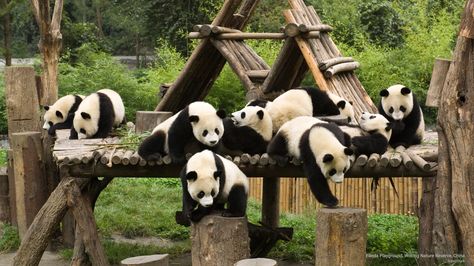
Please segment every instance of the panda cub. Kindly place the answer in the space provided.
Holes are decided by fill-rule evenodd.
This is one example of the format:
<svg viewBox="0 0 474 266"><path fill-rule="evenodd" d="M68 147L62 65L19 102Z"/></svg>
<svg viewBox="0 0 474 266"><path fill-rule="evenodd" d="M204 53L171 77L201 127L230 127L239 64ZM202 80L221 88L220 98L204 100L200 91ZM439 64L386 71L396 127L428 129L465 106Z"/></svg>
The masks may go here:
<svg viewBox="0 0 474 266"><path fill-rule="evenodd" d="M108 136L114 126L116 127L125 122L125 108L122 99L118 93L109 89L102 89L86 97L80 104L74 116L73 122L73 126L71 129L70 139L99 138L104 138Z"/></svg>
<svg viewBox="0 0 474 266"><path fill-rule="evenodd" d="M373 153L382 154L387 150L388 144L392 133L391 124L385 117L379 114L374 114L366 112L363 112L360 117L359 122L360 126L350 125L340 125L341 130L351 137L352 148L353 148L357 156L361 154L369 156Z"/></svg>
<svg viewBox="0 0 474 266"><path fill-rule="evenodd" d="M43 106L45 111L44 116L44 122L43 129L47 130L49 135L55 136L56 130L61 129L70 129L73 124L74 114L82 100L83 100L84 96L80 95L66 95L57 100L53 105L49 106Z"/></svg>
<svg viewBox="0 0 474 266"><path fill-rule="evenodd" d="M154 158L158 155L162 155L169 154L173 161L177 163L183 163L185 160L185 149L187 145L198 144L199 150L217 148L220 140L224 133L223 119L226 116L223 110L216 111L214 107L207 102L197 101L190 104L182 110L158 125L153 129L152 134L141 143L138 149L138 154L146 160L150 160Z"/></svg>
<svg viewBox="0 0 474 266"><path fill-rule="evenodd" d="M303 166L311 191L319 202L325 205L332 207L338 205L338 200L332 193L328 185L327 178L336 183L342 182L345 174L350 167L353 150L347 147L350 145L350 137L342 131L336 124L324 122L312 117L298 117L284 124L269 144L267 152L271 157L277 159L289 155L294 157L303 161Z"/></svg>
<svg viewBox="0 0 474 266"><path fill-rule="evenodd" d="M202 218L213 210L224 210L225 203L228 203L227 210L224 211L222 215L228 217L240 217L244 216L246 212L248 191L248 180L245 174L232 162L216 154L209 150L205 150L193 155L188 161L181 171L181 177L183 193L183 198L182 213L185 219L197 222Z"/></svg>
<svg viewBox="0 0 474 266"><path fill-rule="evenodd" d="M274 134L286 122L294 118L301 116L322 116L334 119L348 119L349 122L355 122L353 106L350 103L336 95L313 87L298 87L300 88L291 89L280 95L271 102L267 102L260 100L250 101L246 106L251 106L256 105L265 108L269 113L272 119Z"/></svg>
<svg viewBox="0 0 474 266"><path fill-rule="evenodd" d="M265 152L269 141L272 137L272 121L267 111L263 108L259 106L247 106L239 111L232 113L231 118L224 119L224 134L222 139L222 143L225 149L228 149L232 151L239 151L243 153L256 154L260 154Z"/></svg>
<svg viewBox="0 0 474 266"><path fill-rule="evenodd" d="M379 109L379 113L386 117L392 124L392 134L389 143L393 148L400 146L408 147L416 144L420 144L423 138L424 130L424 120L421 108L415 96L411 90L403 85L397 84L385 89L380 92L381 100L378 109Z"/></svg>

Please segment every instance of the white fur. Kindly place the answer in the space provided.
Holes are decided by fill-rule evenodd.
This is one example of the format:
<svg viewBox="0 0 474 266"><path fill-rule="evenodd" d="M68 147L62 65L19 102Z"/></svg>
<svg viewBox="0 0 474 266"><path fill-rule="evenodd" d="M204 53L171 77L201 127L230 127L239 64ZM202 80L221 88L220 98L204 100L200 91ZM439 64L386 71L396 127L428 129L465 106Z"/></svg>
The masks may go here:
<svg viewBox="0 0 474 266"><path fill-rule="evenodd" d="M262 136L265 141L269 141L272 137L273 129L272 124L272 120L268 112L264 108L257 106L247 106L239 111L232 113L232 119L236 126L247 126L253 129ZM260 119L257 114L259 111L263 112L263 117L264 118ZM245 114L244 118L242 118L242 114Z"/></svg>
<svg viewBox="0 0 474 266"><path fill-rule="evenodd" d="M406 117L410 114L413 108L413 93L411 92L406 95L401 94L401 89L406 86L398 84L391 86L386 90L390 93L387 97L381 97L381 104L384 111L387 115L391 117L395 120L401 120ZM400 106L404 106L407 110L403 112L400 110ZM391 114L389 111L391 107L395 110Z"/></svg>
<svg viewBox="0 0 474 266"><path fill-rule="evenodd" d="M312 116L301 116L291 120L287 122L280 128L279 132L283 133L287 140L288 144L288 151L290 155L298 159L302 158L301 157L300 150L299 146L301 138L305 131L312 127L314 124L321 123L327 123Z"/></svg>
<svg viewBox="0 0 474 266"><path fill-rule="evenodd" d="M289 121L294 118L301 116L312 116L313 112L313 108L311 98L305 90L293 89L294 90L289 90L279 96L272 101L274 102L268 102L266 108L265 108L269 113L272 119L273 127L273 131L276 132L284 123Z"/></svg>
<svg viewBox="0 0 474 266"><path fill-rule="evenodd" d="M161 131L165 132L165 138L164 147L164 152L165 150L166 154L169 154L168 135L169 130L172 125L176 119L177 117L181 112L180 110L179 112L175 114L159 124L153 129L152 134L156 133L157 131Z"/></svg>
<svg viewBox="0 0 474 266"><path fill-rule="evenodd" d="M350 157L344 153L345 146L340 143L332 132L325 128L316 126L317 127L312 128L309 134L309 144L312 152L315 156L316 162L320 168L324 176L329 179L336 183L339 183L343 181L345 172L350 168ZM324 163L323 158L325 154L331 154L334 158L332 161ZM336 173L332 177L329 173L331 169L335 169Z"/></svg>
<svg viewBox="0 0 474 266"><path fill-rule="evenodd" d="M345 105L344 109L338 108L340 113L338 116L334 117L334 119L346 119L350 118L350 124L356 124L357 122L355 119L355 114L354 109L351 103L343 98L335 94L328 92L327 93L328 97L330 98L332 102L336 105L341 101L345 101Z"/></svg>
<svg viewBox="0 0 474 266"><path fill-rule="evenodd" d="M199 101L189 104L189 116L195 115L199 117L199 121L190 123L192 124L193 134L198 141L206 145L211 147L217 145L219 141L222 137L224 132L224 128L222 120L217 114L216 109L210 104L206 102ZM202 135L205 130L208 132L206 136Z"/></svg>
<svg viewBox="0 0 474 266"><path fill-rule="evenodd" d="M207 207L213 204L214 200L216 200L220 203L226 203L229 193L234 185L243 185L247 194L248 194L248 180L244 173L232 162L218 155L218 157L223 161L225 176L225 183L219 199L215 199L219 193L219 178L215 179L214 174L217 168L213 153L209 149L195 154L188 160L186 168L186 174L194 170L197 174L197 179L194 181L187 181L188 191L192 198L204 207ZM206 194L200 200L196 195L202 191ZM214 196L210 195L213 190L214 192Z"/></svg>
<svg viewBox="0 0 474 266"><path fill-rule="evenodd" d="M74 104L75 102L75 95L67 95L58 99L53 105L49 106L49 110L45 111L44 116L44 122L43 129L48 130L50 127L49 121L53 123L53 125L60 123L62 123L67 119L69 111ZM63 118L61 118L56 115L56 111L62 112ZM83 98L85 97L81 96L79 97Z"/></svg>
<svg viewBox="0 0 474 266"><path fill-rule="evenodd" d="M377 132L381 134L388 140L389 140L391 136L392 130L390 129L387 131L386 129L389 124L389 121L383 115L379 114L374 114L366 112L363 112L359 120L360 126L364 131L369 132L367 131L377 130Z"/></svg>
<svg viewBox="0 0 474 266"><path fill-rule="evenodd" d="M115 116L114 126L119 126L122 122L124 120L125 114L125 109L121 96L116 92L112 90L108 89L103 89L98 91L99 92L104 94L108 96L110 99L113 105Z"/></svg>

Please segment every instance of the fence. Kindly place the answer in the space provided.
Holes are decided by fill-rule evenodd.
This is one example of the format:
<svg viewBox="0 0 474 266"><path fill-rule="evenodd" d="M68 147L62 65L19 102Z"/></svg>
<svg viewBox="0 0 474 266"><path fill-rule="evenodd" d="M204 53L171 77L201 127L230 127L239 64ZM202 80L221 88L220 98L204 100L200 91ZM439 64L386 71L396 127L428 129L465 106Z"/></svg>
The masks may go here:
<svg viewBox="0 0 474 266"><path fill-rule="evenodd" d="M416 214L418 209L419 203L422 193L421 178L393 178L398 195L398 197L392 187L388 178L380 178L378 187L376 191L371 191L372 178L346 178L342 184L335 184L330 182L331 189L340 202L340 206L366 208L369 213L411 214ZM305 178L280 178L280 208L281 212L300 213L307 209L319 208L323 206L318 203L312 194ZM250 181L250 197L255 199L261 202L262 196L262 190L263 178L252 178Z"/></svg>

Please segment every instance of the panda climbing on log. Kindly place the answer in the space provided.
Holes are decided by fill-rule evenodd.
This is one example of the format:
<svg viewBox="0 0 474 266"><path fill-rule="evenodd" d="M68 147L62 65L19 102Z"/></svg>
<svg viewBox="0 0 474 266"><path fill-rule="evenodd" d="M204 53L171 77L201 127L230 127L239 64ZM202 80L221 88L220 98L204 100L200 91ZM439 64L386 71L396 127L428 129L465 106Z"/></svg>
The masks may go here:
<svg viewBox="0 0 474 266"><path fill-rule="evenodd" d="M272 101L266 101L258 100L250 101L246 106L260 106L266 109L272 118L273 132L276 133L281 126L292 119L301 116L325 117L329 119L346 119L351 123L355 123L354 110L351 103L336 95L329 92L323 91L317 88L309 87L298 87L287 91L276 98Z"/></svg>
<svg viewBox="0 0 474 266"><path fill-rule="evenodd" d="M381 100L378 107L379 113L386 117L392 124L392 134L389 143L394 149L399 146L403 146L406 148L412 145L420 144L423 138L425 125L422 110L414 94L410 89L403 85L397 84L385 89L380 92Z"/></svg>
<svg viewBox="0 0 474 266"><path fill-rule="evenodd" d="M270 143L266 152L277 161L285 160L288 155L303 160L303 167L308 183L313 194L319 202L327 206L332 207L337 206L338 200L332 193L327 182L328 179L336 183L342 182L344 178L344 174L349 170L354 152L349 148L350 144L350 136L346 134L334 123L328 123L313 117L301 116L289 121L282 126Z"/></svg>
<svg viewBox="0 0 474 266"><path fill-rule="evenodd" d="M182 212L177 212L176 217L177 222L184 225L189 225L189 221L198 222L206 215L215 210L219 211L223 211L222 216L229 217L241 217L246 214L248 191L249 188L247 176L232 162L216 154L209 150L204 150L193 155L188 161L181 171L182 192ZM227 209L224 208L227 202Z"/></svg>
<svg viewBox="0 0 474 266"><path fill-rule="evenodd" d="M198 145L199 150L208 149L217 149L224 132L223 120L226 115L224 110L217 110L208 102L197 101L190 104L182 110L158 125L153 129L152 134L141 143L138 149L138 154L143 158L147 160L152 160L157 156L170 155L174 163L185 163L186 148L190 145Z"/></svg>
<svg viewBox="0 0 474 266"><path fill-rule="evenodd" d="M79 105L77 110L74 115L73 124L70 135L70 139L99 138L104 138L108 136L114 127L118 127L125 122L125 108L122 99L118 93L109 89L102 89L86 97Z"/></svg>
<svg viewBox="0 0 474 266"><path fill-rule="evenodd" d="M73 125L74 114L78 108L79 104L81 103L85 96L79 95L66 95L57 100L53 105L49 106L47 105L43 106L45 111L44 116L44 122L43 129L47 130L49 135L53 136L56 134L56 130L63 129L70 129Z"/></svg>

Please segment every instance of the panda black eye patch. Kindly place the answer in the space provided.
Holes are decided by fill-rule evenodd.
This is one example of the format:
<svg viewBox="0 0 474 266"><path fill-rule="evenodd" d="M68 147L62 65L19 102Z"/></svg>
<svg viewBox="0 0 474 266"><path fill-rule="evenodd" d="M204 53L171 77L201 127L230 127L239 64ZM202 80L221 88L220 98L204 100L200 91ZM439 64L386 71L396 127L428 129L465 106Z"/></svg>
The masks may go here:
<svg viewBox="0 0 474 266"><path fill-rule="evenodd" d="M405 112L406 110L407 109L403 106L400 106L400 111Z"/></svg>
<svg viewBox="0 0 474 266"><path fill-rule="evenodd" d="M204 197L205 193L202 191L198 193L197 196L197 197L201 199L202 198Z"/></svg>
<svg viewBox="0 0 474 266"><path fill-rule="evenodd" d="M211 196L214 197L216 193L215 192L213 189L211 192Z"/></svg>
<svg viewBox="0 0 474 266"><path fill-rule="evenodd" d="M337 170L333 168L333 170L332 168L329 172L330 177L331 176L335 175L337 171L335 171Z"/></svg>
<svg viewBox="0 0 474 266"><path fill-rule="evenodd" d="M53 126L53 122L49 121L48 124L51 126Z"/></svg>
<svg viewBox="0 0 474 266"><path fill-rule="evenodd" d="M202 134L204 137L207 136L208 132L208 130L204 130Z"/></svg>
<svg viewBox="0 0 474 266"><path fill-rule="evenodd" d="M217 134L219 134L219 131L216 127L215 132Z"/></svg>
<svg viewBox="0 0 474 266"><path fill-rule="evenodd" d="M81 128L80 131L80 133L85 134L86 134L86 133L85 129Z"/></svg>
<svg viewBox="0 0 474 266"><path fill-rule="evenodd" d="M241 112L241 118L244 119L246 115L245 112Z"/></svg>
<svg viewBox="0 0 474 266"><path fill-rule="evenodd" d="M390 107L389 112L389 113L393 113L394 112L394 108L392 107Z"/></svg>

